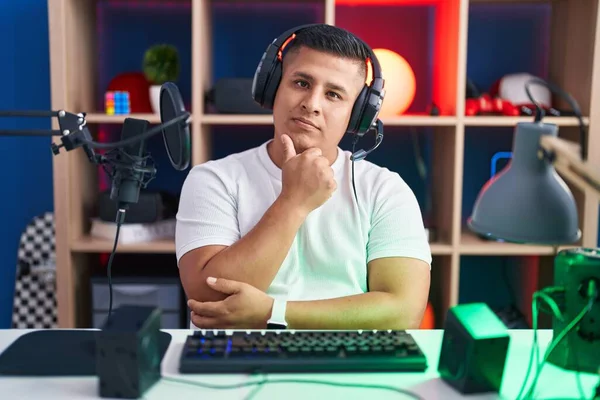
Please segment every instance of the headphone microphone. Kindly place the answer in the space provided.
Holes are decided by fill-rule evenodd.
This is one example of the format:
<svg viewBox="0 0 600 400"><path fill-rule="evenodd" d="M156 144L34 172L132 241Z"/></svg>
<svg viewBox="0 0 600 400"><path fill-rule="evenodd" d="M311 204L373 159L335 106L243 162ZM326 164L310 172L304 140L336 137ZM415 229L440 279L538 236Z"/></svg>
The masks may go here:
<svg viewBox="0 0 600 400"><path fill-rule="evenodd" d="M360 161L366 158L368 154L369 154L379 147L379 146L383 140L384 135L383 128L383 124L381 120L377 119L375 126L370 129L375 131L375 144L368 150L361 149L355 152L350 156L350 160L354 162L355 161ZM359 137L360 136L355 136L355 143Z"/></svg>

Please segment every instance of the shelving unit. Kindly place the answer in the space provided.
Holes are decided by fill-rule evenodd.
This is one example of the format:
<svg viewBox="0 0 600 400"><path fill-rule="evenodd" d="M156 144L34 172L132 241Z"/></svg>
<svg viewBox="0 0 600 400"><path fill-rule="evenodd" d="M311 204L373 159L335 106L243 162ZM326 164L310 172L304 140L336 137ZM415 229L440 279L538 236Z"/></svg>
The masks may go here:
<svg viewBox="0 0 600 400"><path fill-rule="evenodd" d="M376 14L376 7L396 7L401 12L418 7L432 7L435 11L433 55L434 64L427 79L431 84L432 100L441 107L442 116L428 116L423 112L382 119L386 127L423 127L433 131L431 197L434 205L430 221L436 229L436 240L430 244L433 255L431 298L440 326L447 309L459 302L460 259L467 255L500 256L543 256L546 261L558 250L551 247L490 242L480 239L465 229L462 207L464 168L466 130L481 127L495 127L509 129L518 122L532 120L525 117L480 116L464 117L467 63L469 8L475 5L525 3L514 0L374 0L368 8L363 2L344 0L315 0L293 4L299 7L306 5L318 8L318 20L304 22L325 22L353 30L374 47L380 47L373 24L365 24L365 13ZM69 152L54 158L54 191L56 224L57 292L59 325L63 328L89 326L89 317L86 313L88 270L93 254L111 252L113 242L89 237L89 221L97 192L97 169L88 162L82 152ZM98 40L96 26L96 0L48 0L50 41L52 108L85 113L93 133L102 124L121 124L126 116L110 116L103 113L96 90ZM590 163L600 165L600 34L596 0L537 0L530 3L552 3L552 16L548 78L578 99L589 128L588 146ZM218 127L261 126L268 129L272 122L272 115L219 115L206 112L203 103L204 93L214 81L212 57L213 7L229 3L251 8L253 2L194 0L172 1L166 3L188 7L191 24L191 102L192 164L197 165L213 158L212 131ZM579 245L596 247L598 242L598 205L593 196L572 188L577 201L583 237ZM118 252L137 253L174 253L174 243L166 240L155 243L119 246ZM560 135L577 141L577 119L569 117L544 119L561 127ZM128 115L159 124L160 116L152 114ZM546 270L536 279L540 285L549 276ZM269 0L269 8L289 2ZM276 30L271 33L273 37L281 32ZM260 13L257 7L251 12ZM263 50L267 43L259 45Z"/></svg>

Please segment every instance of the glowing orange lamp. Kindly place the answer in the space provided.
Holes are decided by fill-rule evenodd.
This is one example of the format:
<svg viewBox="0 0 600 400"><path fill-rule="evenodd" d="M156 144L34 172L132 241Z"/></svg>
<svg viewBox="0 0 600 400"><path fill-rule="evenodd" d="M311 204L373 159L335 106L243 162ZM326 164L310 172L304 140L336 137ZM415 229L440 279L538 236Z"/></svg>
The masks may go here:
<svg viewBox="0 0 600 400"><path fill-rule="evenodd" d="M435 327L435 313L433 307L431 303L428 303L426 310L424 314L423 319L420 325L419 329L434 329Z"/></svg>
<svg viewBox="0 0 600 400"><path fill-rule="evenodd" d="M380 64L385 82L385 96L379 116L381 117L402 115L408 109L414 100L416 89L416 81L414 73L409 63L401 56L397 53L388 49L378 48L373 50ZM368 83L372 78L372 72L369 67L367 81Z"/></svg>

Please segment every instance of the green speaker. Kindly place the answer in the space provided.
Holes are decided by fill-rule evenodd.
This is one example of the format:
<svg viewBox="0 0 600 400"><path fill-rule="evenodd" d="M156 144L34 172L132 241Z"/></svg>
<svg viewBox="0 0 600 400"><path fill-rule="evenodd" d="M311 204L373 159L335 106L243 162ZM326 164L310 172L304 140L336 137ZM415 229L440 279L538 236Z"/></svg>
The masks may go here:
<svg viewBox="0 0 600 400"><path fill-rule="evenodd" d="M446 317L441 352L438 367L439 376L450 385L461 393L466 394L493 392L500 392L506 358L510 339L505 325L485 303L472 303L453 307L449 309Z"/></svg>
<svg viewBox="0 0 600 400"><path fill-rule="evenodd" d="M555 287L562 289L557 295L553 295L559 306L564 317L563 322L553 317L553 338L557 337L589 304L589 294L600 291L600 254L599 249L574 248L560 251L555 258L554 267L554 283ZM570 370L597 373L600 366L600 299L598 295L593 301L592 307L575 327L570 331L549 356L548 361L557 366Z"/></svg>

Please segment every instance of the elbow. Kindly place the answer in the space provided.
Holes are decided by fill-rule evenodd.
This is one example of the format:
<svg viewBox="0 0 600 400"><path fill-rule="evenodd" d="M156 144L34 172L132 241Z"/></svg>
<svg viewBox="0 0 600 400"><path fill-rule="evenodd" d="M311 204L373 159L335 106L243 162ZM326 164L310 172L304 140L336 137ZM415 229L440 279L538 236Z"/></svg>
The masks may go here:
<svg viewBox="0 0 600 400"><path fill-rule="evenodd" d="M192 299L201 302L223 301L228 295L217 291L208 286L205 280L210 276L206 269L207 268L202 268L202 269L192 274L186 274L180 271L180 280L187 299ZM219 278L218 274L212 274L212 276Z"/></svg>
<svg viewBox="0 0 600 400"><path fill-rule="evenodd" d="M415 330L421 328L427 305L427 303L423 306L402 299L394 298L394 305L390 313L388 322L391 327L386 329L401 330Z"/></svg>
<svg viewBox="0 0 600 400"><path fill-rule="evenodd" d="M421 320L418 318L407 316L398 317L398 315L394 315L390 320L386 329L397 330L415 330L420 328L421 324Z"/></svg>

